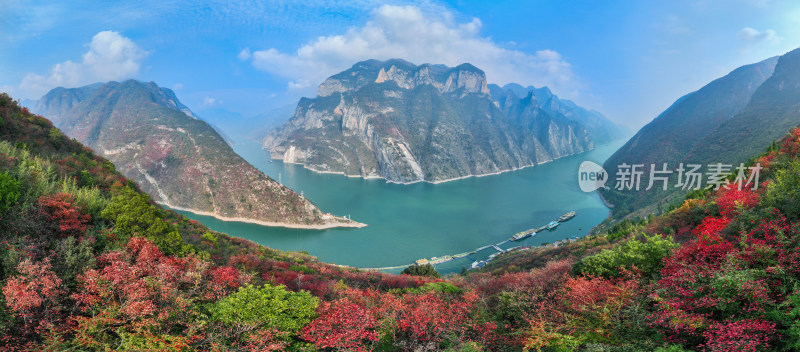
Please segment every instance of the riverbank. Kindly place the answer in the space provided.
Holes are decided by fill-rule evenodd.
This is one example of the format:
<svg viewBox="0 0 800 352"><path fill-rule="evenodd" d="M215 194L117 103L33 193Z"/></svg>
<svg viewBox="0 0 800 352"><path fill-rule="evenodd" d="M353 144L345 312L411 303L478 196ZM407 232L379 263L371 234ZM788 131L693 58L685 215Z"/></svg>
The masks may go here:
<svg viewBox="0 0 800 352"><path fill-rule="evenodd" d="M554 229L515 245L535 246L545 242L550 243L581 234L608 218L608 210L596 195L582 192L577 185L577 171L581 162L590 160L601 163L617 149L618 145L598 146L592 151L512 172L435 185L423 183L401 185L375 180L368 181L336 175L316 173L297 165L270 160L259 143L243 141L234 149L260 170L275 180L281 179L284 185L314 200L314 204L328 212L340 215L353 214L353 219L370 225L363 228L333 228L322 230L309 230L261 226L257 224L223 221L213 217L180 211L183 215L201 222L216 230L278 249L292 251L305 251L325 262L360 268L377 268L411 263L420 258L440 257L444 254L469 252L488 243L499 243L522 229L536 228L570 210L576 210L580 215ZM436 265L440 273L457 273L476 260L485 260L492 252L487 250L478 254Z"/></svg>
<svg viewBox="0 0 800 352"><path fill-rule="evenodd" d="M610 209L609 212L609 217L611 214L611 209L615 208L614 207L614 205L604 198L604 197L601 191L599 190L594 191L597 193L604 205Z"/></svg>
<svg viewBox="0 0 800 352"><path fill-rule="evenodd" d="M557 158L539 163L534 163L518 167L498 171L494 172L474 175L474 174L439 180L420 180L409 182L401 182L387 179L384 177L377 175L364 175L348 174L344 172L338 171L318 170L304 163L298 162L287 162L279 158L272 158L267 149L267 156L273 160L280 160L282 163L302 166L304 169L321 174L328 174L341 175L350 178L360 178L365 180L378 179L384 180L387 183L405 185L410 185L420 183L439 184L471 178L477 178L498 175L510 172L526 169L532 167L546 164L567 157L583 154L594 150L596 148L593 148L586 151L579 153L562 156Z"/></svg>
<svg viewBox="0 0 800 352"><path fill-rule="evenodd" d="M369 225L357 222L341 217L329 216L325 216L324 219L335 219L342 222L333 222L322 224L300 224L280 222L272 222L239 217L227 217L215 213L180 207L161 202L157 203L172 210L178 210L192 213L198 215L209 216L222 221L229 222L235 222L248 223L271 227L280 227L294 229L301 229L322 230L336 228L362 228Z"/></svg>

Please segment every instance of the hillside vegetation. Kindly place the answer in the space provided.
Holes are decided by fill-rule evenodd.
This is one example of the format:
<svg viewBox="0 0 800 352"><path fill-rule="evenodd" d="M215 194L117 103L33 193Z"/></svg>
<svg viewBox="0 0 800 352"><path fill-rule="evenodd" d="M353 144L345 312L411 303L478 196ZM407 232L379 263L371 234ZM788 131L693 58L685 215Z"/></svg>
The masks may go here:
<svg viewBox="0 0 800 352"><path fill-rule="evenodd" d="M585 351L793 351L800 347L800 129L795 130L757 160L765 167L759 189L723 190L696 194L665 215L644 221L624 221L605 233L562 245L523 250L503 255L482 271L440 278L430 271L408 270L433 276L392 275L322 264L309 255L274 250L209 230L200 224L158 207L110 163L64 135L46 119L28 113L5 95L0 95L0 300L0 349L12 351L200 350L215 351Z"/></svg>
<svg viewBox="0 0 800 352"><path fill-rule="evenodd" d="M616 219L662 212L672 203L679 201L690 192L692 187L677 187L679 174L677 170L681 163L688 168L690 164L703 165L701 172L708 172L707 165L719 163L730 165L734 168L760 152L769 144L781 138L787 131L800 123L800 49L796 49L781 56L768 59L758 63L743 66L697 90L682 97L650 123L644 127L621 148L605 162L604 167L609 173L609 189L600 190L603 197L613 205L612 213ZM616 184L622 164L643 165L642 186L637 190L620 189ZM658 181L652 189L647 189L652 166L661 171L664 163L672 170L666 191Z"/></svg>
<svg viewBox="0 0 800 352"><path fill-rule="evenodd" d="M194 117L193 113L179 101L171 90L150 83L129 80L122 82L111 82L70 89L56 88L43 97L37 105L37 111L52 119L63 132L88 146L114 163L120 173L133 180L155 201L173 208L190 210L220 217L294 226L345 226L353 224L345 219L327 216L307 199L275 181L238 156L214 128L207 123Z"/></svg>

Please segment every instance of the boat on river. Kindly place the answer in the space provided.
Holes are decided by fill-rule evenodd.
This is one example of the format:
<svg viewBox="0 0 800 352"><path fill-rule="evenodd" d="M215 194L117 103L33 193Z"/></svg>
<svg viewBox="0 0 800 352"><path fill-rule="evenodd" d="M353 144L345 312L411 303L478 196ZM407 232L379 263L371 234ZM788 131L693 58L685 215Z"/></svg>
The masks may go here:
<svg viewBox="0 0 800 352"><path fill-rule="evenodd" d="M510 238L510 241L518 241L526 238L531 237L536 235L536 231L532 229L526 231L520 232L514 235Z"/></svg>
<svg viewBox="0 0 800 352"><path fill-rule="evenodd" d="M560 217L559 217L557 221L560 222L568 221L576 215L576 212L572 211L569 212L564 214Z"/></svg>

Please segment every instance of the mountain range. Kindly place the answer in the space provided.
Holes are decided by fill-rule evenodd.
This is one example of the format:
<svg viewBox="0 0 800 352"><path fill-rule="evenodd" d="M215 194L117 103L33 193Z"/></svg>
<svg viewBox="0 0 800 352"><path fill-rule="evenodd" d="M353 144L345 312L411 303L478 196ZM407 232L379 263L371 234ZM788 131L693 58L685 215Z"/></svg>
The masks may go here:
<svg viewBox="0 0 800 352"><path fill-rule="evenodd" d="M735 167L767 148L772 142L783 137L790 128L800 123L800 48L779 57L773 57L757 63L740 67L696 91L682 97L650 123L639 131L603 165L610 175L610 188L601 190L602 196L614 206L612 213L618 218L636 214L640 215L664 210L667 205L680 201L690 191L673 185L677 185L677 172L672 172L668 190L663 190L661 183L649 190L645 190L645 183L639 191L614 189L620 165L644 164L644 174L649 175L649 164L656 164L659 170L665 162L673 171L681 164L697 164L705 166L717 163L731 165L734 173Z"/></svg>
<svg viewBox="0 0 800 352"><path fill-rule="evenodd" d="M171 90L149 83L130 80L123 82L112 82L71 89L57 88L46 94L37 104L35 111L49 118L68 135L87 145L114 163L125 176L135 180L156 201L170 207L218 217L276 225L299 227L321 227L354 225L349 221L324 214L308 200L265 175L237 155L214 128L198 118L180 102Z"/></svg>
<svg viewBox="0 0 800 352"><path fill-rule="evenodd" d="M561 100L546 89L524 88L518 85L497 86L488 84L484 72L468 63L454 67L426 64L418 66L403 60L395 59L386 61L369 60L357 63L347 70L332 76L322 83L315 98L301 98L294 115L288 122L265 138L264 145L273 158L289 163L299 163L316 172L329 172L368 178L383 178L391 182L408 183L423 181L440 182L464 177L490 174L527 167L593 149L596 142L605 142L620 135L620 129L600 114L581 108L569 101Z"/></svg>
<svg viewBox="0 0 800 352"><path fill-rule="evenodd" d="M620 222L593 236L503 251L482 269L441 277L431 264L409 266L399 275L323 263L305 253L279 251L218 232L154 204L104 158L59 131L49 120L28 112L3 92L0 96L0 260L0 351L152 351L175 350L212 351L615 351L794 351L800 343L797 303L800 280L798 241L800 234L800 128L794 128L768 152L752 156L753 163L763 163L764 190L725 189L694 195L683 205L660 216ZM792 82L782 77L766 86L785 89ZM773 76L783 70L780 60Z"/></svg>

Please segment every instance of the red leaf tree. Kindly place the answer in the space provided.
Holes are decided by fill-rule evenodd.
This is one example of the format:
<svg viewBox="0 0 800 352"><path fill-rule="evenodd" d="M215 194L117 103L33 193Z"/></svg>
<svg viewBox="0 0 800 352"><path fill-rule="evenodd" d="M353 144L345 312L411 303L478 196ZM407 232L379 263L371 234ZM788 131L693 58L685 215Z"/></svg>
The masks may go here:
<svg viewBox="0 0 800 352"><path fill-rule="evenodd" d="M74 236L82 234L87 228L92 218L85 213L83 209L74 204L74 197L66 193L59 193L54 195L49 195L43 196L38 199L38 203L47 219L55 223L58 229L58 236L63 237Z"/></svg>
<svg viewBox="0 0 800 352"><path fill-rule="evenodd" d="M328 302L323 302L318 309L319 317L303 330L303 338L313 343L318 348L332 348L346 350L364 351L370 350L369 345L379 339L377 329L380 325L377 319L369 309L346 298Z"/></svg>

